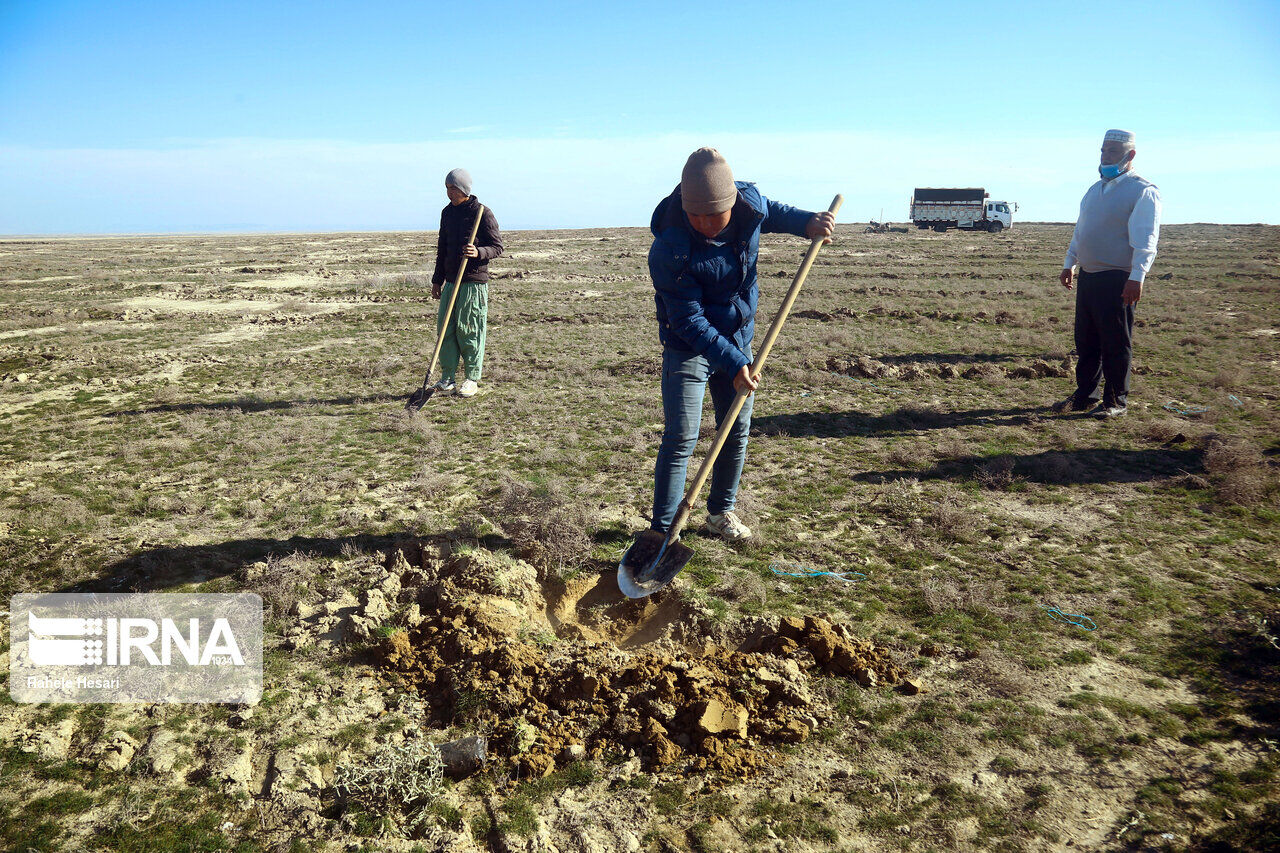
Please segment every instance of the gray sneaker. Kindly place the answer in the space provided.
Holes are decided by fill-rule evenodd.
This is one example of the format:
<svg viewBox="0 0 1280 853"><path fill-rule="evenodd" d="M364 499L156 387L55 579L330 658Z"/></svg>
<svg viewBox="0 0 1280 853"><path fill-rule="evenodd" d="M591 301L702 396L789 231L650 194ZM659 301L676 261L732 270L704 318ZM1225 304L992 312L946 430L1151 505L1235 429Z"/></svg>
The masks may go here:
<svg viewBox="0 0 1280 853"><path fill-rule="evenodd" d="M434 384L435 393L442 395L452 395L457 389L455 382L452 378L443 378Z"/></svg>
<svg viewBox="0 0 1280 853"><path fill-rule="evenodd" d="M738 541L747 539L751 537L751 531L736 515L733 510L720 514L708 514L706 525L709 530L730 541Z"/></svg>
<svg viewBox="0 0 1280 853"><path fill-rule="evenodd" d="M1094 416L1100 419L1106 420L1120 417L1125 415L1127 411L1127 405L1119 405L1105 406L1099 407Z"/></svg>

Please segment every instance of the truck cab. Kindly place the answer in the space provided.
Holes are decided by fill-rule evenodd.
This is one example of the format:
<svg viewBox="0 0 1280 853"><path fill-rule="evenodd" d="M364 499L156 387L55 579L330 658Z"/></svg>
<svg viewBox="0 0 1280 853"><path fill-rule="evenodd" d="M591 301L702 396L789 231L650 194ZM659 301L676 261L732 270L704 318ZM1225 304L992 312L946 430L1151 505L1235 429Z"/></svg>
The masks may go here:
<svg viewBox="0 0 1280 853"><path fill-rule="evenodd" d="M997 233L1012 226L1012 215L1009 203L1004 201L993 201L987 200L985 207L986 230ZM975 227L982 227L981 224L975 223Z"/></svg>

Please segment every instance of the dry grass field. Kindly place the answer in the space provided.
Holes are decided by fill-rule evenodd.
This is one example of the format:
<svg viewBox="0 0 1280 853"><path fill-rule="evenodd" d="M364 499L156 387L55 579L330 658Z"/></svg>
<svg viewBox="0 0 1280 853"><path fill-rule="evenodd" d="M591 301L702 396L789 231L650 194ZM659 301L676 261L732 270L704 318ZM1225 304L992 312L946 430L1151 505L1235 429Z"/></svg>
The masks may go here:
<svg viewBox="0 0 1280 853"><path fill-rule="evenodd" d="M401 233L0 240L0 580L3 596L40 591L257 591L267 603L266 686L260 705L18 705L0 698L0 848L15 850L322 850L737 851L1275 849L1280 836L1280 227L1170 225L1138 312L1134 384L1128 417L1109 423L1048 412L1072 387L1072 298L1056 282L1070 226L1021 224L1005 234L866 233L845 225L822 254L775 349L758 395L739 509L758 537L735 548L702 533L700 506L685 537L697 554L671 590L637 605L620 600L613 578L619 554L647 520L661 419L657 342L644 229L509 233L507 255L491 264L489 348L481 397L437 397L412 417L402 409L434 344L433 235ZM762 329L789 283L806 244L768 235L760 253ZM489 737L489 761L479 772L440 776L437 745L475 734Z"/></svg>

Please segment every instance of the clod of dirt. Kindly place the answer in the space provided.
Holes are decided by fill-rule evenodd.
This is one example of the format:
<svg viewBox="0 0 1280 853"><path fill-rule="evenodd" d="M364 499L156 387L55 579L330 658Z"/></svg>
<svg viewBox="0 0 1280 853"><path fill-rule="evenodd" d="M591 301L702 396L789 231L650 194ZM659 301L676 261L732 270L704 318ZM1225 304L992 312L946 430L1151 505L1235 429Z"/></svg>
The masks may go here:
<svg viewBox="0 0 1280 853"><path fill-rule="evenodd" d="M542 776L577 757L599 758L616 749L634 751L651 770L686 761L690 768L745 773L767 761L768 745L805 741L825 711L814 707L807 669L850 678L863 684L894 683L905 675L884 650L853 636L847 627L816 617L783 620L776 630L759 630L737 647L691 640L698 631L699 615L672 590L643 601L626 600L617 590L611 573L562 581L550 578L539 581L531 565L480 549L441 557L431 546L412 549L402 599L412 595L421 611L409 627L386 638L378 649L385 677L421 694L432 725L460 725L486 730L493 754L513 756L527 775Z"/></svg>

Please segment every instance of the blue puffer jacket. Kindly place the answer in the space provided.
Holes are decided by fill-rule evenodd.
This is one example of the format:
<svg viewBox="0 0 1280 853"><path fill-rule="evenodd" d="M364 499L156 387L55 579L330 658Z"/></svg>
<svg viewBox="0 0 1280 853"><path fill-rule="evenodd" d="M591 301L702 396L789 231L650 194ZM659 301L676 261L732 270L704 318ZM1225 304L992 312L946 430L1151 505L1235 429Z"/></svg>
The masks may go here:
<svg viewBox="0 0 1280 853"><path fill-rule="evenodd" d="M655 238L649 253L649 267L654 286L660 340L668 348L694 352L706 357L715 371L735 373L750 362L744 354L753 338L758 297L757 260L761 232L781 232L803 237L812 213L766 199L752 183L737 182L738 198L733 209L728 242L723 246L710 245L692 229L683 211L679 187L656 207L650 225Z"/></svg>

